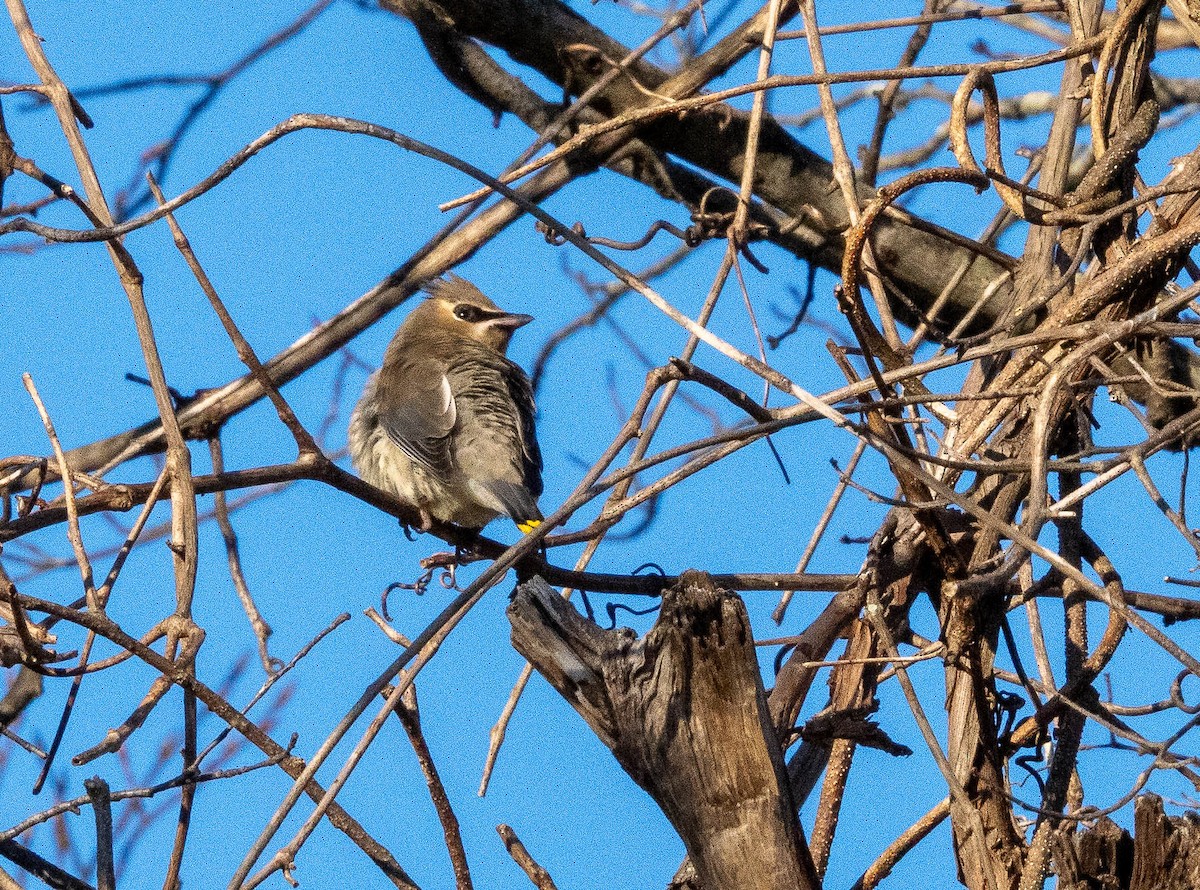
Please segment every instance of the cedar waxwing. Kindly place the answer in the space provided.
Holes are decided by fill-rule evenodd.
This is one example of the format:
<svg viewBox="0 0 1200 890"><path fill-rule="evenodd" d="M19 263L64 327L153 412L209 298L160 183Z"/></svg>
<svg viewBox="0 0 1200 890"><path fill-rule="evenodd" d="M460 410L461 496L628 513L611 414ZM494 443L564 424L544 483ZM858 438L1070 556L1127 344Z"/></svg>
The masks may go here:
<svg viewBox="0 0 1200 890"><path fill-rule="evenodd" d="M513 331L533 320L531 316L504 312L468 281L455 276L426 285L430 296L404 320L387 348L381 369L369 378L349 424L349 441L352 460L362 478L419 509L423 528L428 528L430 517L478 530L502 513L528 534L542 519L536 501L543 489L541 456L535 434L535 408L530 381L521 368L505 356Z"/></svg>

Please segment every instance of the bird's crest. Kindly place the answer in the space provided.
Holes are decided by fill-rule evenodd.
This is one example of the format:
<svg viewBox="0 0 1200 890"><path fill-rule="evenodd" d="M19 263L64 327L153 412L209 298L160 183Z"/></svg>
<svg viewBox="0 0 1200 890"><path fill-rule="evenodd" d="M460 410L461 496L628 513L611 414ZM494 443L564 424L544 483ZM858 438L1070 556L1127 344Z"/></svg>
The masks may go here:
<svg viewBox="0 0 1200 890"><path fill-rule="evenodd" d="M431 298L454 302L467 302L491 310L498 310L497 305L473 284L465 279L455 275L451 274L446 278L434 279L425 283L422 288Z"/></svg>

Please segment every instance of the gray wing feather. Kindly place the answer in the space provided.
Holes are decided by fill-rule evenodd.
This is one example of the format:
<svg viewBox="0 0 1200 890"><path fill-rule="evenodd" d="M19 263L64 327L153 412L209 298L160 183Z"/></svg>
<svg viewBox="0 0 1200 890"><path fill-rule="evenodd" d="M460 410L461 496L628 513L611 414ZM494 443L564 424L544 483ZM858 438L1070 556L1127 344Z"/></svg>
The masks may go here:
<svg viewBox="0 0 1200 890"><path fill-rule="evenodd" d="M442 368L433 363L423 363L402 368L403 373L383 376L379 383L380 423L387 435L410 459L423 465L444 478L452 472L453 462L450 450L450 434L457 420L457 409L449 381Z"/></svg>
<svg viewBox="0 0 1200 890"><path fill-rule="evenodd" d="M457 465L474 484L485 488L502 510L517 522L541 518L536 502L543 489L541 474L542 460L535 432L535 408L530 382L520 367L503 356L491 351L465 351L452 361L448 372L459 404L460 428L455 442Z"/></svg>
<svg viewBox="0 0 1200 890"><path fill-rule="evenodd" d="M522 454L522 472L524 485L534 501L543 493L542 469L543 462L536 434L536 407L529 379L518 365L510 363L506 374L509 391L518 412L521 432ZM540 512L526 515L540 518Z"/></svg>

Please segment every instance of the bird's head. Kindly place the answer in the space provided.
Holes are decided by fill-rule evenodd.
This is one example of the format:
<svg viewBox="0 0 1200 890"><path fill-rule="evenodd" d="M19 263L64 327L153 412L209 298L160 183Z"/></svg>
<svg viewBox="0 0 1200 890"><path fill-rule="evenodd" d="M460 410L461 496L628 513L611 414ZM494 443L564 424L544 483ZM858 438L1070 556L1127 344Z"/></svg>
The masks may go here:
<svg viewBox="0 0 1200 890"><path fill-rule="evenodd" d="M504 354L514 331L533 320L531 315L505 312L469 282L456 276L435 280L425 286L430 296L411 313L405 323L406 333L409 338L442 335L475 341Z"/></svg>

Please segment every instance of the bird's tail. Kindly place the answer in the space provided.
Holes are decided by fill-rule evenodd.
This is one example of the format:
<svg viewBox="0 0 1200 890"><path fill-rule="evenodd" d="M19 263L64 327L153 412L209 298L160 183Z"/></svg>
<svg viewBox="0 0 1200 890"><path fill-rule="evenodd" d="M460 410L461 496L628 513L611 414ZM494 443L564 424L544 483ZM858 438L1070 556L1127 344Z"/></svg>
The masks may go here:
<svg viewBox="0 0 1200 890"><path fill-rule="evenodd" d="M522 533L528 534L540 525L543 517L532 494L523 485L501 480L494 480L488 483L488 488L504 507L504 511Z"/></svg>

